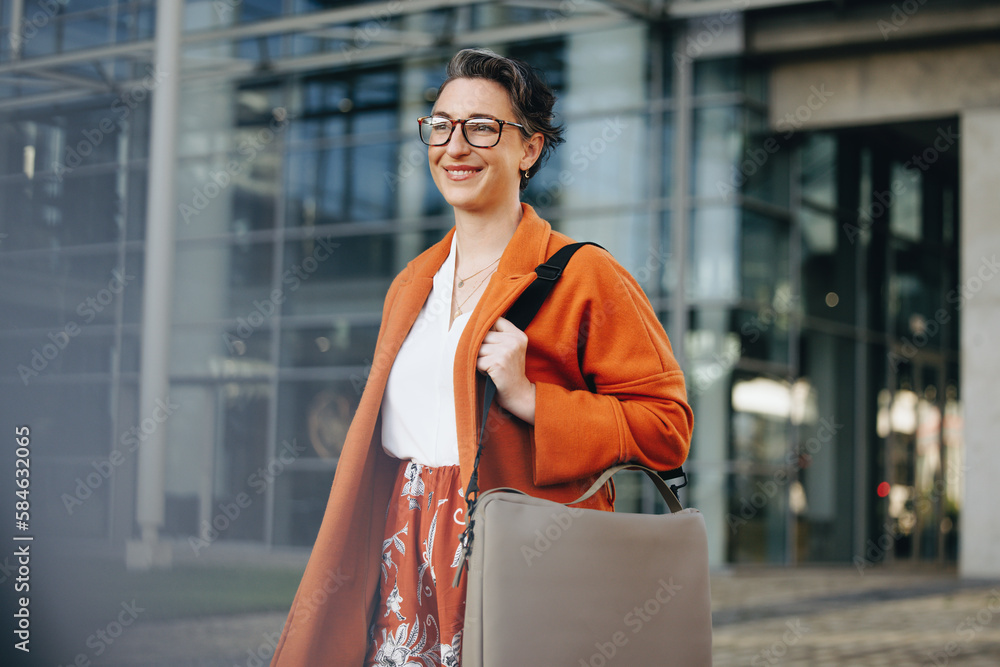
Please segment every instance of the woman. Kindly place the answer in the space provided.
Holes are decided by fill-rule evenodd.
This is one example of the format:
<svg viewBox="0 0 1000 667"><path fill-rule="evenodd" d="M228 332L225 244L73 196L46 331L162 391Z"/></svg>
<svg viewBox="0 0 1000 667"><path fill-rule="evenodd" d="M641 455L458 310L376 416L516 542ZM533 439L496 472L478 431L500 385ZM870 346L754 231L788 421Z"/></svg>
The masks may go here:
<svg viewBox="0 0 1000 667"><path fill-rule="evenodd" d="M684 380L661 325L637 283L607 252L590 245L579 250L525 333L501 316L535 278L534 268L571 240L555 231L518 197L561 137L561 128L552 125L553 95L530 67L487 50L466 49L453 57L430 116L419 120L433 181L454 210L455 227L439 242L412 261L396 278L387 293L372 369L342 451L324 520L272 662L277 667L459 664L466 585L451 587L465 507L463 495L472 471L484 374L495 380L499 409L494 405L487 424L489 434L480 465L480 489L508 486L560 502L574 501L609 466L631 460L660 470L678 467L687 456L693 419L685 398ZM613 510L613 487L608 486L581 506Z"/></svg>

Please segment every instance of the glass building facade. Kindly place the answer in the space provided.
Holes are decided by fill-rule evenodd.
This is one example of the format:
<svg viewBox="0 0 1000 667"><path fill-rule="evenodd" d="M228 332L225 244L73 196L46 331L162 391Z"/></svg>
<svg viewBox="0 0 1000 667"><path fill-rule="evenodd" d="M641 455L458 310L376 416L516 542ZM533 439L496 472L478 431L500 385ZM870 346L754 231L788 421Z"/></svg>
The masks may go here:
<svg viewBox="0 0 1000 667"><path fill-rule="evenodd" d="M169 346L169 397L158 414L140 414L138 401L145 260L159 249L145 242L152 122L150 100L165 75L152 65L156 7L154 1L26 2L3 3L4 40L0 55L0 291L0 376L6 408L30 421L41 443L37 500L49 526L61 535L118 545L136 536L137 461L147 438L165 436L163 536L198 554L197 540L281 547L311 547L324 510L339 451L370 367L385 292L397 271L454 224L448 207L431 182L414 120L429 111L449 57L462 46L481 45L534 64L555 90L567 139L522 196L561 232L605 246L637 278L663 322L685 371L696 422L685 500L705 513L714 565L956 559L962 446L958 315L947 303L959 273L959 148L954 142L918 164L911 159L957 127L957 118L808 129L802 123L824 103L819 88L783 122L770 117L768 63L746 56L744 13L652 21L623 3L566 2L542 9L527 3L190 0L185 4L176 145L175 254ZM663 511L638 476L618 484L619 510ZM214 520L237 501L243 510L223 528Z"/></svg>

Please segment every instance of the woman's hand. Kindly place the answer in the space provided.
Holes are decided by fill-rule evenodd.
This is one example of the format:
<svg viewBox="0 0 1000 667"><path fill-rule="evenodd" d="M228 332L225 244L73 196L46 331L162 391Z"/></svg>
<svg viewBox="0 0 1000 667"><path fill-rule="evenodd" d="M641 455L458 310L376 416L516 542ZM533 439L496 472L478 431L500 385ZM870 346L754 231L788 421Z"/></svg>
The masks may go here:
<svg viewBox="0 0 1000 667"><path fill-rule="evenodd" d="M528 380L525 374L525 362L528 339L526 334L506 319L500 318L486 335L478 353L477 370L487 373L497 386L497 402L506 410L529 424L535 424L535 385Z"/></svg>

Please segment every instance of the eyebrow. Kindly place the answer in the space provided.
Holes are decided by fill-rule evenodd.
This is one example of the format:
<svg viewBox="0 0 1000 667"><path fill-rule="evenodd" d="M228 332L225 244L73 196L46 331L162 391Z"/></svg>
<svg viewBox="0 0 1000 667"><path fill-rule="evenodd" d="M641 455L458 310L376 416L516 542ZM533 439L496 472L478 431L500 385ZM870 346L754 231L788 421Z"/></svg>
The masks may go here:
<svg viewBox="0 0 1000 667"><path fill-rule="evenodd" d="M499 118L493 114L482 112L474 112L467 118L489 118L495 120ZM452 119L456 118L446 111L432 110L431 115L434 116L443 116Z"/></svg>

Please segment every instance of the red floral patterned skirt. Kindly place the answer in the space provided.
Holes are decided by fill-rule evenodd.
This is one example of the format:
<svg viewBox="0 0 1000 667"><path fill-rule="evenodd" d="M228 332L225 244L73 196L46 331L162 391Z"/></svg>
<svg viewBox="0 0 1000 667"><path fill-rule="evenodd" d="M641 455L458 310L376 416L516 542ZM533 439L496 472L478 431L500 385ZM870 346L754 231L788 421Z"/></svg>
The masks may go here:
<svg viewBox="0 0 1000 667"><path fill-rule="evenodd" d="M369 649L365 667L439 666L456 667L460 666L461 640L465 609L466 577L464 571L458 588L453 588L453 579L459 563L459 537L464 528L466 506L458 466L431 467L401 460L388 510L383 544L379 595L369 632Z"/></svg>

